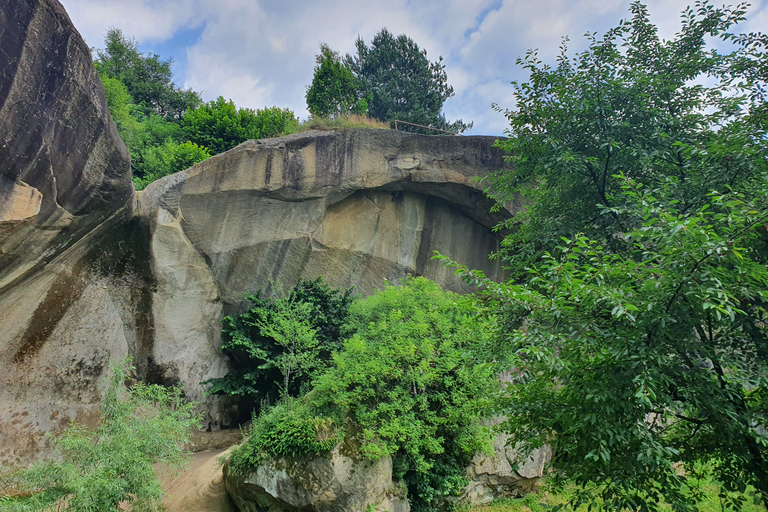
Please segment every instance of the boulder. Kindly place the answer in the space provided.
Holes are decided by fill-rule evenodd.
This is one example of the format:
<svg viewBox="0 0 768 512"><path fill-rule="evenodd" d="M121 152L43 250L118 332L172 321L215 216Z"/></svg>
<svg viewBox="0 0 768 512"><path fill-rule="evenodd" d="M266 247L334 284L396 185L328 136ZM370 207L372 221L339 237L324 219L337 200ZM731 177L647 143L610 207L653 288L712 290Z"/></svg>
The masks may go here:
<svg viewBox="0 0 768 512"><path fill-rule="evenodd" d="M492 137L452 137L415 135L387 130L360 129L328 132L312 131L280 138L248 142L176 174L151 183L139 196L140 217L149 234L152 274L157 283L151 298L154 335L151 357L167 379L181 382L190 398L203 401L211 423L227 415L215 397L204 397L199 382L226 374L227 363L220 349L220 317L242 311L244 294L261 290L273 294L277 283L287 290L300 279L322 277L334 287L352 287L364 296L409 274L423 275L452 290L462 292L470 290L451 270L432 259L435 250L497 279L504 276L498 261L489 261L488 254L499 249L500 237L491 228L514 213L520 206L512 203L497 213L490 213L492 204L476 179L502 167L503 159Z"/></svg>
<svg viewBox="0 0 768 512"><path fill-rule="evenodd" d="M71 419L88 424L94 421L102 370L110 359L120 359L128 353L134 334L125 335L125 319L135 326L133 311L138 301L131 285L120 289L114 285L121 277L108 277L102 257L119 241L130 242L123 227L134 212L135 194L131 181L129 155L108 112L103 88L91 60L90 51L57 0L0 0L0 465L27 460L45 447L45 433L67 425Z"/></svg>
<svg viewBox="0 0 768 512"><path fill-rule="evenodd" d="M361 458L353 458L344 454L340 444L334 450L306 460L290 461L283 459L266 461L247 477L238 477L231 474L227 465L224 466L224 480L230 496L241 512L362 512L368 510L395 512L409 512L410 508L403 487L392 482L392 461L390 457L383 457L374 461Z"/></svg>
<svg viewBox="0 0 768 512"><path fill-rule="evenodd" d="M494 438L493 447L494 451L491 457L481 453L475 456L468 469L468 476L470 483L465 488L458 501L465 505L480 505L489 503L494 500L520 496L535 490L536 485L544 474L545 465L551 461L552 455L551 447L547 445L535 450L527 457L523 457L518 449L519 445L511 441L510 435L500 434Z"/></svg>

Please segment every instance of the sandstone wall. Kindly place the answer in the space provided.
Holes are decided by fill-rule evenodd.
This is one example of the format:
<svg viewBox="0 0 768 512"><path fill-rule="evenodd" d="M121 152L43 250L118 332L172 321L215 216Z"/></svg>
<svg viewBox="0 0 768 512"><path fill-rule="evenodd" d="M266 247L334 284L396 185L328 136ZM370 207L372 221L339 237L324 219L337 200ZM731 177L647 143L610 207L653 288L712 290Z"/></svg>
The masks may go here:
<svg viewBox="0 0 768 512"><path fill-rule="evenodd" d="M220 318L240 310L245 292L274 292L276 283L289 290L299 279L322 276L334 286L354 287L363 295L409 274L422 274L455 291L467 290L452 272L431 259L435 250L498 278L501 270L486 255L497 248L499 238L489 229L518 208L515 204L495 215L475 179L504 165L491 137L422 137L385 130L350 130L342 132L311 132L265 141L251 141L147 187L138 203L130 179L129 156L108 113L104 93L87 48L57 0L0 0L0 464L26 461L46 450L45 433L66 427L71 420L90 424L96 419L100 388L108 363L132 355L139 378L158 383L180 383L189 397L201 401L209 429L227 425L232 412L221 400L203 396L200 381L226 374L228 363L221 350Z"/></svg>
<svg viewBox="0 0 768 512"><path fill-rule="evenodd" d="M487 260L489 253L498 249L499 237L490 229L514 210L514 205L497 214L489 213L491 205L475 179L504 165L491 137L449 137L411 135L388 130L350 130L341 132L309 132L271 140L250 141L177 174L155 182L139 195L140 216L151 237L151 268L157 283L151 298L155 337L151 356L167 381L182 383L190 396L205 403L211 420L227 418L220 402L204 395L198 382L227 373L226 360L220 349L220 317L240 311L245 293L261 290L273 294L276 282L287 290L300 279L321 276L334 287L353 287L364 296L409 274L425 275L450 290L469 290L451 271L432 259L435 250L496 278L502 277L498 263Z"/></svg>
<svg viewBox="0 0 768 512"><path fill-rule="evenodd" d="M96 272L94 248L114 236L122 238L125 230L117 228L133 214L135 196L131 181L129 156L108 113L104 93L87 47L56 0L0 0L0 463L23 460L44 448L44 433L67 425L70 419L87 422L94 417L103 365L128 353L124 317L134 299L127 290L118 293L109 272Z"/></svg>

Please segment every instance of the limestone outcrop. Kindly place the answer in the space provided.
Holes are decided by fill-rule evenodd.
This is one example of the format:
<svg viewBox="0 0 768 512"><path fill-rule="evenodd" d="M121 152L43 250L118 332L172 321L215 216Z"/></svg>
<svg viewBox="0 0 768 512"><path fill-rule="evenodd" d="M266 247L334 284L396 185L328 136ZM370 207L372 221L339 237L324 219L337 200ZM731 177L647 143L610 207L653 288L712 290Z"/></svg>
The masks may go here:
<svg viewBox="0 0 768 512"><path fill-rule="evenodd" d="M103 88L91 60L90 51L57 0L0 0L0 464L25 460L41 451L45 443L43 434L67 425L72 418L86 423L93 419L98 398L97 386L105 363L129 353L123 324L134 324L131 313L137 298L126 288L117 294L108 273L95 270L114 238L125 238L124 225L134 212L135 196L130 177L129 155L108 112Z"/></svg>
<svg viewBox="0 0 768 512"><path fill-rule="evenodd" d="M241 512L270 512L274 511L291 512L358 512L372 509L381 512L410 512L410 507L403 488L392 481L392 460L389 456L372 461L362 458L355 458L343 453L340 443L334 450L300 462L282 459L266 461L251 474L244 478L233 476L225 464L224 469L224 482L231 498Z"/></svg>
<svg viewBox="0 0 768 512"><path fill-rule="evenodd" d="M286 290L302 278L322 277L335 287L353 287L364 296L408 274L424 275L449 289L466 292L467 288L450 269L431 259L435 250L498 279L503 275L497 262L488 261L488 254L498 249L499 237L490 229L514 210L514 206L497 214L489 213L491 205L475 178L500 168L504 163L492 137L448 137L411 135L388 130L362 130L335 132L308 132L270 140L250 141L177 174L152 183L140 194L139 211L150 238L152 277L157 281L151 299L155 339L151 356L168 380L181 382L191 397L204 401L211 417L223 417L217 401L203 395L198 382L225 374L227 366L220 349L220 317L239 311L245 294L262 289L271 294L277 282Z"/></svg>

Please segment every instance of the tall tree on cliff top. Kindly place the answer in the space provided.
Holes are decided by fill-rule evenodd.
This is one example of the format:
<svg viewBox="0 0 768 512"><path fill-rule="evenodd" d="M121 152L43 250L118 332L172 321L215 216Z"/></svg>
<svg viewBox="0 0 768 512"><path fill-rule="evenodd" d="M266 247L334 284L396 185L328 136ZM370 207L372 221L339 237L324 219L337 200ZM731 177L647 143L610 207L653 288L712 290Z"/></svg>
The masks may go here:
<svg viewBox="0 0 768 512"><path fill-rule="evenodd" d="M520 194L528 199L529 211L510 222L516 231L506 238L502 255L511 267L513 281L496 285L477 272L459 269L468 280L485 285L504 320L491 353L514 371L500 408L515 439L534 447L546 443L556 444L555 473L579 484L575 502L599 502L608 510L659 510L664 500L675 510L694 510L701 491L698 476L709 475L721 482L723 505L739 508L750 484L768 504L768 139L765 112L765 48L761 34L735 38L728 33L745 16L745 6L716 8L705 2L683 12L681 31L668 42L660 39L644 4L631 4L632 17L601 37L589 36L589 49L570 57L564 46L555 66L544 65L533 50L518 62L531 74L528 82L514 84L517 106L505 113L510 121L507 140L498 144L509 152L510 170L496 173L488 185L501 202ZM735 50L724 54L708 46L706 40L736 40Z"/></svg>
<svg viewBox="0 0 768 512"><path fill-rule="evenodd" d="M404 34L396 37L385 28L374 36L369 48L361 37L356 42L357 53L353 56L348 54L345 61L357 79L362 96L371 95L368 113L370 117L386 122L396 119L461 133L471 127L472 123L466 124L461 120L448 122L442 112L443 103L454 94L454 89L448 83L444 65L441 57L435 62L428 61L426 50L422 50L413 40Z"/></svg>
<svg viewBox="0 0 768 512"><path fill-rule="evenodd" d="M306 96L308 110L313 117L322 117L333 118L350 114L365 114L368 109L368 101L361 97L357 80L347 65L341 61L338 52L334 52L327 44L320 44L320 53L316 57L316 64L312 83L308 88Z"/></svg>
<svg viewBox="0 0 768 512"><path fill-rule="evenodd" d="M144 54L139 52L137 41L124 35L120 29L110 28L105 38L105 48L97 50L96 66L98 71L108 77L120 80L126 87L135 104L140 107L145 116L155 114L167 119L179 120L188 109L198 106L201 102L200 94L195 91L177 87L173 80L171 68L172 59L163 60L156 54Z"/></svg>

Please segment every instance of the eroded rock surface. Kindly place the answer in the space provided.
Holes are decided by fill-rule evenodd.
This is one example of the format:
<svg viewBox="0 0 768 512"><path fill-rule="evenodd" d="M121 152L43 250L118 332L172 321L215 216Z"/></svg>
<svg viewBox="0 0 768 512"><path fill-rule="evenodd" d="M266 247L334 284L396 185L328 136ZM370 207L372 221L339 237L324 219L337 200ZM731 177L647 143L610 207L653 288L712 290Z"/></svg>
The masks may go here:
<svg viewBox="0 0 768 512"><path fill-rule="evenodd" d="M410 508L403 487L392 482L392 462L389 456L372 461L362 458L351 458L343 453L339 445L334 450L304 461L288 461L282 459L265 462L246 478L233 477L225 464L223 475L226 488L240 512L361 512L372 508L378 512L409 512Z"/></svg>
<svg viewBox="0 0 768 512"><path fill-rule="evenodd" d="M203 396L199 381L224 375L228 368L220 350L220 317L240 310L245 293L262 289L271 294L276 283L289 290L300 278L322 277L334 287L353 287L364 296L411 273L426 276L448 289L465 292L467 288L450 270L431 258L435 250L495 278L502 277L498 263L487 260L489 253L498 249L499 237L490 229L515 209L513 205L497 214L489 213L491 204L474 178L499 169L504 163L492 137L442 137L413 135L387 130L350 130L342 132L311 132L270 140L252 141L152 184L140 194L140 215L151 235L151 265L158 284L151 299L155 333L152 357L171 379L179 379L191 397L205 401L211 418L221 417L216 400Z"/></svg>
<svg viewBox="0 0 768 512"><path fill-rule="evenodd" d="M44 433L67 425L71 419L88 424L95 420L99 383L108 360L120 359L131 351L137 325L132 312L138 302L132 285L122 286L126 274L107 271L102 256L117 238L127 242L126 230L121 227L132 215L136 196L131 183L129 156L108 113L102 85L92 63L89 50L57 0L0 0L0 464L24 461L45 447Z"/></svg>

